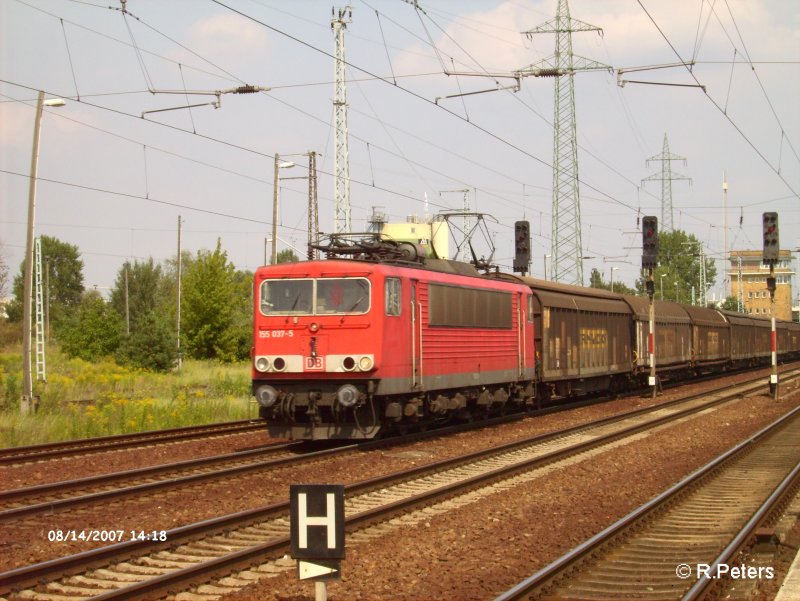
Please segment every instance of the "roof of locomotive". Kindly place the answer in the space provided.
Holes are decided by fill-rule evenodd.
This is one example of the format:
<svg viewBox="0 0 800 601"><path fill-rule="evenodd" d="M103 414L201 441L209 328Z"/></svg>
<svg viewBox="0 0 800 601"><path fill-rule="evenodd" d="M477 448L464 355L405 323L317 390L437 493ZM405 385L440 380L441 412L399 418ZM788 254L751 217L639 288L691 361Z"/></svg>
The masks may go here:
<svg viewBox="0 0 800 601"><path fill-rule="evenodd" d="M485 281L496 281L497 278L488 276L482 273L471 264L459 261L427 258L415 261L379 261L356 258L342 258L335 258L281 263L276 265L266 265L258 268L257 273L262 274L266 272L279 277L294 277L303 276L308 277L312 266L324 265L355 272L366 270L371 271L385 267L392 268L404 268L453 275L478 278Z"/></svg>

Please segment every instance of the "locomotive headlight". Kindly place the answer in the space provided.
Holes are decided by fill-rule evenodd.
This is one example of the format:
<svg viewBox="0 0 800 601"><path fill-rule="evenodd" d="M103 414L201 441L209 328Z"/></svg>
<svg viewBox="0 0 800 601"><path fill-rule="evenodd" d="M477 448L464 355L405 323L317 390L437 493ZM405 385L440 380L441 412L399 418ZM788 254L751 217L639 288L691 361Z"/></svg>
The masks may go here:
<svg viewBox="0 0 800 601"><path fill-rule="evenodd" d="M346 384L339 388L337 392L337 400L342 406L348 408L354 406L357 402L359 397L359 393L357 388L351 384Z"/></svg>
<svg viewBox="0 0 800 601"><path fill-rule="evenodd" d="M255 362L255 366L257 370L261 372L265 372L269 370L270 363L269 359L265 357L257 357Z"/></svg>
<svg viewBox="0 0 800 601"><path fill-rule="evenodd" d="M368 371L373 368L374 363L371 357L367 356L362 356L360 359L358 364L361 371Z"/></svg>
<svg viewBox="0 0 800 601"><path fill-rule="evenodd" d="M278 396L277 390L273 387L269 385L260 385L256 391L256 398L259 404L263 407L271 407L275 402Z"/></svg>
<svg viewBox="0 0 800 601"><path fill-rule="evenodd" d="M354 371L356 364L355 358L348 356L342 360L342 366L345 371Z"/></svg>

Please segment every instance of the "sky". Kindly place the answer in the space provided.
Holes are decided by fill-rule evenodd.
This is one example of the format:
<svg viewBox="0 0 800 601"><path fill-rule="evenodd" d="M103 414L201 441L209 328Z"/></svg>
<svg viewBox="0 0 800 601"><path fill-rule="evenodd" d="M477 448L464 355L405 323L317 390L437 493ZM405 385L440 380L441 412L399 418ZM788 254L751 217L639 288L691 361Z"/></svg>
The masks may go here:
<svg viewBox="0 0 800 601"><path fill-rule="evenodd" d="M318 152L319 229L333 232L334 167L332 3L315 0L126 0L0 0L0 253L15 274L24 255L29 179L37 90L66 100L65 107L45 108L42 123L36 203L36 234L53 236L80 248L86 285L107 294L125 260L167 260L176 254L178 216L183 220L182 246L193 253L220 244L237 268L253 270L264 262L266 239L271 237L275 153L297 165L279 172L278 250L291 247L302 257L307 247L307 152ZM642 180L661 171L661 163L646 160L661 153L666 134L677 174L672 189L674 225L703 241L707 255L718 260L717 299L724 293L725 216L722 178L726 178L728 249L761 249L761 212L778 211L782 249L800 249L800 13L794 0L570 0L571 17L603 29L572 34L573 53L611 67L574 75L585 283L593 268L631 286L639 274L641 249L640 216L661 214L661 182ZM531 221L533 276L541 277L552 244L553 79L525 77L518 92L506 88L514 79L496 78L554 55L554 34L522 35L556 16L557 0L416 0L354 0L345 35L353 231L365 231L374 208L401 222L409 215L462 209L465 188L471 209L485 214L487 236L474 239L479 254L488 256L493 240L496 264L512 270L514 220ZM271 89L251 95L222 94L217 109L213 93L245 84ZM695 65L630 71L683 61ZM492 90L451 99L447 95Z"/></svg>

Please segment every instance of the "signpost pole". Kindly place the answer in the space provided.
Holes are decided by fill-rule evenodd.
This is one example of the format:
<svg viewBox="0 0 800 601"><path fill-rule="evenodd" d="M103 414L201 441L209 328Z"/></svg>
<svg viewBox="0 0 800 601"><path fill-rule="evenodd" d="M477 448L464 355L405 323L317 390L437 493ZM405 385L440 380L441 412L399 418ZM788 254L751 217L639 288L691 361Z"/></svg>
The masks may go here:
<svg viewBox="0 0 800 601"><path fill-rule="evenodd" d="M652 389L652 398L655 399L657 395L657 380L655 358L655 326L654 303L654 292L653 269L649 268L648 273L647 286L647 290L649 298L649 328L648 347L650 368L649 383Z"/></svg>
<svg viewBox="0 0 800 601"><path fill-rule="evenodd" d="M777 357L777 338L775 308L775 289L774 264L770 263L770 275L768 280L768 284L770 296L771 332L771 369L770 384L769 388L774 400L778 401L778 380Z"/></svg>

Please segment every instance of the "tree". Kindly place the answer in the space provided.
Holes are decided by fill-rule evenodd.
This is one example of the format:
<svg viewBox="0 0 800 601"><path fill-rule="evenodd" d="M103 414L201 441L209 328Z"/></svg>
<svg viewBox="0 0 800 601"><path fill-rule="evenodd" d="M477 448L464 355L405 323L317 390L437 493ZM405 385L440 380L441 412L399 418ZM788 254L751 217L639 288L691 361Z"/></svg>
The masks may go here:
<svg viewBox="0 0 800 601"><path fill-rule="evenodd" d="M598 289L611 290L611 283L606 283L603 279L602 275L597 268L593 268L590 277L590 287ZM613 291L616 293L630 295L636 295L637 291L634 289L629 287L620 281L615 281L613 284Z"/></svg>
<svg viewBox="0 0 800 601"><path fill-rule="evenodd" d="M78 247L48 236L41 236L42 264L47 273L50 319L51 323L57 328L63 317L81 304L84 291L83 272L83 264ZM14 278L13 287L14 299L8 304L7 311L9 320L17 322L22 320L23 313L24 277L25 261L23 261L18 275Z"/></svg>
<svg viewBox="0 0 800 601"><path fill-rule="evenodd" d="M236 346L236 338L230 329L234 323L235 307L242 301L237 296L234 267L227 259L227 253L221 249L221 243L218 239L215 251L199 251L196 258L183 277L181 306L182 320L182 336L187 350L190 356L203 359L216 358L225 361L231 361L237 357Z"/></svg>
<svg viewBox="0 0 800 601"><path fill-rule="evenodd" d="M276 263L278 264L292 262L298 262L299 259L292 249L285 249L277 252Z"/></svg>
<svg viewBox="0 0 800 601"><path fill-rule="evenodd" d="M128 312L130 317L131 331L135 329L138 321L146 315L154 311L160 306L166 305L166 299L161 297L163 275L161 266L154 263L153 259L151 258L146 261L136 261L132 264L126 261L119 271L111 295L111 304L120 316L125 317L126 277L127 271L127 282Z"/></svg>
<svg viewBox="0 0 800 601"><path fill-rule="evenodd" d="M128 336L123 336L122 341L116 354L116 359L120 363L153 371L168 371L174 366L177 360L177 341L173 323L168 316L156 311L152 310L137 317L136 326Z"/></svg>
<svg viewBox="0 0 800 601"><path fill-rule="evenodd" d="M734 295L730 295L717 307L723 310L738 312L739 310L738 298Z"/></svg>
<svg viewBox="0 0 800 601"><path fill-rule="evenodd" d="M1 252L0 255L0 299L5 298L6 288L8 283L9 273L9 268L4 256Z"/></svg>
<svg viewBox="0 0 800 601"><path fill-rule="evenodd" d="M681 230L675 230L671 232L660 232L659 237L658 266L654 271L654 278L656 298L661 299L663 289L663 299L685 303L691 303L692 291L694 287L696 298L700 297L701 286L702 244L696 237ZM706 275L706 284L712 287L716 280L716 268L712 259L705 259ZM636 285L639 292L643 294L645 279L640 277Z"/></svg>
<svg viewBox="0 0 800 601"><path fill-rule="evenodd" d="M93 361L112 354L117 350L122 335L123 325L121 318L96 291L89 291L83 297L79 306L68 315L63 318L60 335L61 348L69 357L79 357L88 361Z"/></svg>

